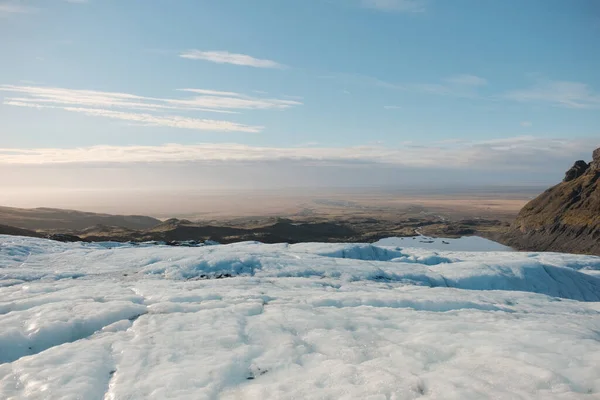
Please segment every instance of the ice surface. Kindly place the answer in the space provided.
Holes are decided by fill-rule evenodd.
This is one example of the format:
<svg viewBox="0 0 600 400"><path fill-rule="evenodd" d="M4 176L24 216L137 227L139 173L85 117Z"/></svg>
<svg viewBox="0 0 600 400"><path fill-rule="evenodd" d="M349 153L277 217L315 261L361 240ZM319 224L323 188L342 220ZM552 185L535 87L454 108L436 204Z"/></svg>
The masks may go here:
<svg viewBox="0 0 600 400"><path fill-rule="evenodd" d="M463 252L453 247L434 249L409 247L413 243L380 242L376 244L262 244L253 242L192 248L149 245L60 243L41 239L0 236L0 399L492 399L600 399L600 258L567 254L494 251Z"/></svg>
<svg viewBox="0 0 600 400"><path fill-rule="evenodd" d="M442 238L426 237L426 236L403 237L394 237L381 239L375 245L384 246L407 246L419 248L460 251L513 251L511 248L490 240L476 236L465 236L457 239L447 238Z"/></svg>

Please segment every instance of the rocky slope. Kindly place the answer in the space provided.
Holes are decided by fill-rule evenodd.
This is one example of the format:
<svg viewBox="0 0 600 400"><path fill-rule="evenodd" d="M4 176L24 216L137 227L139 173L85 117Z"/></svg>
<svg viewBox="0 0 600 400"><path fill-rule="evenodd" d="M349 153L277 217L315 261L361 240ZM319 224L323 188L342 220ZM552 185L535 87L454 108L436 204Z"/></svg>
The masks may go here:
<svg viewBox="0 0 600 400"><path fill-rule="evenodd" d="M549 189L527 204L521 211L509 231L500 239L506 244L521 250L546 251L554 251L574 253L583 253L600 255L600 148L593 151L593 162L587 163L582 160L577 161L572 168L568 170L563 181L559 184Z"/></svg>

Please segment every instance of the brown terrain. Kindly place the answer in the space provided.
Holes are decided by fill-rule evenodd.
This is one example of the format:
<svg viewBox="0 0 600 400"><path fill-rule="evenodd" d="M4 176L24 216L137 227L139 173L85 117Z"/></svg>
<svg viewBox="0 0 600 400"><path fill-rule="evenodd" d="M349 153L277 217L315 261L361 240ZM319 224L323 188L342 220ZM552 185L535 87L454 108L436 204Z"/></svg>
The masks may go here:
<svg viewBox="0 0 600 400"><path fill-rule="evenodd" d="M508 231L499 235L497 239L510 246L524 250L581 253L600 255L600 148L593 151L593 160L589 163L582 160L577 161L572 168L568 170L563 181L557 185L547 190L526 205L521 211Z"/></svg>
<svg viewBox="0 0 600 400"><path fill-rule="evenodd" d="M32 230L75 230L84 229L93 225L100 224L115 226L119 226L131 229L145 229L154 226L161 221L152 217L132 215L127 216L121 215L100 214L96 213L50 208L45 208L25 209L9 207L0 207L0 224Z"/></svg>
<svg viewBox="0 0 600 400"><path fill-rule="evenodd" d="M395 192L370 193L358 192L317 193L298 195L249 194L234 196L235 201L226 210L227 198L217 196L206 196L202 213L190 213L162 221L149 217L108 215L56 209L32 209L0 208L0 229L0 233L48 237L59 240L114 241L157 241L172 242L212 240L225 243L247 240L256 240L268 243L281 242L368 242L391 236L412 236L419 232L425 235L451 237L474 235L489 236L506 229L524 204L533 197L534 193L512 188L500 191L468 192L446 195L433 194L427 195L404 194ZM206 203L218 203L212 212Z"/></svg>

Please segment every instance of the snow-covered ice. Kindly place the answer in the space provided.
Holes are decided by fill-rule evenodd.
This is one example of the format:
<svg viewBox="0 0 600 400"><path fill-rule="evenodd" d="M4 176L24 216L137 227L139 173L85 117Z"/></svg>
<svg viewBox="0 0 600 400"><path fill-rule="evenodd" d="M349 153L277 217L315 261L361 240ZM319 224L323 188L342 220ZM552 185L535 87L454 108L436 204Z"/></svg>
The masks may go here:
<svg viewBox="0 0 600 400"><path fill-rule="evenodd" d="M500 251L460 251L453 247L436 250L383 240L377 244L262 244L253 242L192 248L110 243L63 243L31 238L0 236L0 399L504 399L599 399L600 391L600 257L550 253L527 253Z"/></svg>

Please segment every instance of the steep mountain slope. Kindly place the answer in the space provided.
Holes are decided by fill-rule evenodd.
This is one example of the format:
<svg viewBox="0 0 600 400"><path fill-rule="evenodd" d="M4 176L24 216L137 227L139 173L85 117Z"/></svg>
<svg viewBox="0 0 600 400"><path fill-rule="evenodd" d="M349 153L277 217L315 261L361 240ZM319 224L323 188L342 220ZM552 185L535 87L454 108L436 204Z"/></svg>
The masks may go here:
<svg viewBox="0 0 600 400"><path fill-rule="evenodd" d="M53 230L57 231L78 230L85 229L91 226L98 225L117 226L130 229L147 229L158 225L161 221L152 217L132 215L118 215L102 214L70 210L47 208L26 209L7 207L0 207L0 224L31 230Z"/></svg>
<svg viewBox="0 0 600 400"><path fill-rule="evenodd" d="M593 161L589 164L580 160L566 173L565 178L561 183L547 190L523 208L503 240L507 244L518 249L540 251L556 251L578 253L600 254L600 148L593 152Z"/></svg>

